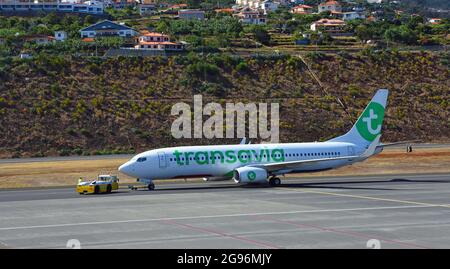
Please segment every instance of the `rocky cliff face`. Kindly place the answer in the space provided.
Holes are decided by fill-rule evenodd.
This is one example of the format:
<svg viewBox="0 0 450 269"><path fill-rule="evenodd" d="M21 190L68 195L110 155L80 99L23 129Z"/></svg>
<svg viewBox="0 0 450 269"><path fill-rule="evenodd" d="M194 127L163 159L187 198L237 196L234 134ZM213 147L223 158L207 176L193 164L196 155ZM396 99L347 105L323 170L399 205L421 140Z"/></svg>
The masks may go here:
<svg viewBox="0 0 450 269"><path fill-rule="evenodd" d="M421 139L425 141L450 142L449 109L450 92L449 55L445 54L380 52L376 53L334 55L310 54L304 58L328 91L327 95L311 76L304 63L297 58L286 56L248 58L242 59L226 55L196 56L180 56L167 59L157 58L62 58L42 55L31 60L15 60L1 59L0 68L0 157L6 157L117 153L140 151L155 147L192 144L235 143L240 139L176 139L171 136L170 128L175 117L170 115L172 106L178 102L185 102L192 106L193 94L202 94L204 104L213 101L221 104L241 102L276 102L280 104L280 142L320 141L347 131L378 87L391 89L382 140L387 141L410 139ZM337 97L344 102L345 109L335 101Z"/></svg>

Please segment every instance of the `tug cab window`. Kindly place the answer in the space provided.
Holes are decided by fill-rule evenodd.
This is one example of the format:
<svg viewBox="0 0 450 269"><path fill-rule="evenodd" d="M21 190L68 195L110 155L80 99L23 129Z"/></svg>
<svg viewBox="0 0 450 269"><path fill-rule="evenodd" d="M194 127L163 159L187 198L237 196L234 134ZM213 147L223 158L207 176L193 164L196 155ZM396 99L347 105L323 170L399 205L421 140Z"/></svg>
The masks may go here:
<svg viewBox="0 0 450 269"><path fill-rule="evenodd" d="M137 159L137 162L143 162L147 160L147 158L145 157L141 157Z"/></svg>

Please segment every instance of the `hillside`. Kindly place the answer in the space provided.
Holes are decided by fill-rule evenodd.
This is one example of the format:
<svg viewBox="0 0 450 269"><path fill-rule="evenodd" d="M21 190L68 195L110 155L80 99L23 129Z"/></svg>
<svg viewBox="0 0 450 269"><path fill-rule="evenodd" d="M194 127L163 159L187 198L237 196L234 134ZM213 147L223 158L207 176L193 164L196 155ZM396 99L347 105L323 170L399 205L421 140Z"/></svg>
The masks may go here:
<svg viewBox="0 0 450 269"><path fill-rule="evenodd" d="M280 102L280 137L282 142L323 140L343 132L347 129L377 88L389 88L391 92L384 131L383 140L388 141L411 139L439 142L450 142L449 110L450 90L449 56L427 53L366 52L358 54L344 54L331 56L315 53L307 55L305 59L328 89L330 95L326 96L308 73L303 63L295 57L285 56L248 58L244 59L223 55L214 55L202 58L193 54L168 58L66 58L42 55L31 60L4 58L0 60L0 157L37 156L136 152L155 147L186 144L231 143L239 140L173 139L170 134L170 128L174 117L170 116L171 105L181 100L190 103L195 92L203 94L204 104L208 101L229 102ZM347 113L336 102L334 96L340 97L348 107Z"/></svg>

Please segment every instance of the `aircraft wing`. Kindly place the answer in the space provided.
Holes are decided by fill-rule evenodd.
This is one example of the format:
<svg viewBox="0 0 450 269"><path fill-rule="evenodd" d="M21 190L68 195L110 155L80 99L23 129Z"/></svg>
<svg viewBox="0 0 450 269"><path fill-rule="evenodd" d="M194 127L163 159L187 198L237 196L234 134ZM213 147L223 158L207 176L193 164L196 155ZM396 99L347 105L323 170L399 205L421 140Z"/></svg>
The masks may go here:
<svg viewBox="0 0 450 269"><path fill-rule="evenodd" d="M258 165L250 165L250 166L263 168L270 172L274 171L294 169L297 168L304 167L310 164L323 162L327 162L337 160L356 160L358 161L363 160L371 156L375 153L376 148L379 144L380 136L382 135L378 135L375 139L369 146L365 152L360 155L350 156L337 157L333 157L313 159L303 160L284 162L270 163Z"/></svg>

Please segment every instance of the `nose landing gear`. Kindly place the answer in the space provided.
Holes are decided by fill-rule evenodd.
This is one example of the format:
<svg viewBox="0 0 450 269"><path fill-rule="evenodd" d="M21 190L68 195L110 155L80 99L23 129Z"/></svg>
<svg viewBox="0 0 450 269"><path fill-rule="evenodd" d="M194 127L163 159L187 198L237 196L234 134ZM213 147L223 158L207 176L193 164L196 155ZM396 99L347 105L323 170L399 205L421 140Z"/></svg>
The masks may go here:
<svg viewBox="0 0 450 269"><path fill-rule="evenodd" d="M146 179L139 179L138 177L137 181L142 185L128 185L129 189L134 190L142 189L145 188L149 190L150 191L155 189L155 185L152 180Z"/></svg>

